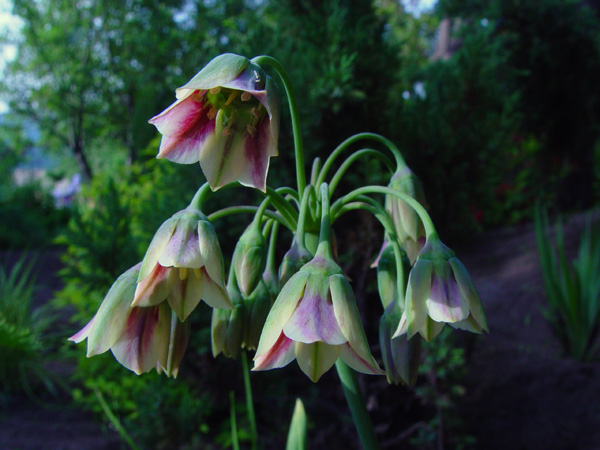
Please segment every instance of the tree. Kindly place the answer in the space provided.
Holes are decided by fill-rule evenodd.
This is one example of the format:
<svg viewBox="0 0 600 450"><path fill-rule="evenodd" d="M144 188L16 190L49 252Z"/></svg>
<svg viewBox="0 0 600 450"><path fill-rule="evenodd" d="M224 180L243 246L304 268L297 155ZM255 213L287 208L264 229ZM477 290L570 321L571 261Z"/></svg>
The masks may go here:
<svg viewBox="0 0 600 450"><path fill-rule="evenodd" d="M129 161L134 160L138 149L144 146L153 135L151 127L143 125L165 91L164 84L177 84L171 80L181 78L177 63L183 57L182 40L174 16L183 1L172 0L167 3L150 0L107 1L87 0L14 0L14 13L23 20L17 56L6 68L6 75L0 84L1 92L8 99L12 112L38 122L46 146L57 149L68 149L75 157L82 173L89 179L94 172L89 160L91 149L108 140L110 150L117 148L127 151Z"/></svg>

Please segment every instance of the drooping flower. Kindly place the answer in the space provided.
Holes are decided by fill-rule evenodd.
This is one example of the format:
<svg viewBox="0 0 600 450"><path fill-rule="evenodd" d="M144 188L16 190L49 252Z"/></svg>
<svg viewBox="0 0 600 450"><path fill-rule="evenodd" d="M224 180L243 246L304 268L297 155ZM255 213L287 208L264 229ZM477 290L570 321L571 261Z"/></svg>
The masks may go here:
<svg viewBox="0 0 600 450"><path fill-rule="evenodd" d="M189 321L181 323L165 302L152 307L131 307L141 264L138 264L121 275L112 286L93 319L80 331L68 340L78 343L87 338L87 356L89 357L103 353L110 349L117 360L124 366L138 375L156 368L160 372L165 372L167 376L177 376L179 366L189 339Z"/></svg>
<svg viewBox="0 0 600 450"><path fill-rule="evenodd" d="M371 354L360 318L351 286L340 268L329 256L328 243L320 243L316 256L299 271L285 284L270 311L261 335L255 358L255 366L253 370L265 370L282 367L296 359L301 369L314 383L340 358L353 369L366 374L379 374L383 373Z"/></svg>
<svg viewBox="0 0 600 450"><path fill-rule="evenodd" d="M237 180L243 185L266 191L266 179L270 158L278 154L277 146L279 122L279 99L275 83L264 72L261 67L244 57L233 54L223 54L213 59L194 77L186 84L176 90L177 101L149 121L156 126L162 137L158 158L165 158L178 163L189 164L199 162L210 186L214 190Z"/></svg>
<svg viewBox="0 0 600 450"><path fill-rule="evenodd" d="M430 236L427 243L421 251L409 275L405 309L394 337L407 333L409 339L417 333L421 334L428 342L439 334L446 323L456 328L479 333L484 330L489 331L479 296L468 272L452 251L447 247L435 236Z"/></svg>
<svg viewBox="0 0 600 450"><path fill-rule="evenodd" d="M166 300L183 322L203 299L212 308L234 309L228 297L224 282L224 265L222 253L214 229L204 214L192 207L188 208L177 213L163 223L155 235L146 253L140 271L133 306L154 306Z"/></svg>
<svg viewBox="0 0 600 450"><path fill-rule="evenodd" d="M425 243L425 233L423 224L415 210L405 202L397 197L387 195L385 201L385 208L394 223L396 234L400 244L406 252L411 262L414 263L419 252ZM426 205L424 192L420 181L412 171L408 167L404 167L396 172L391 179L388 187L397 191L408 195L416 200L423 205Z"/></svg>

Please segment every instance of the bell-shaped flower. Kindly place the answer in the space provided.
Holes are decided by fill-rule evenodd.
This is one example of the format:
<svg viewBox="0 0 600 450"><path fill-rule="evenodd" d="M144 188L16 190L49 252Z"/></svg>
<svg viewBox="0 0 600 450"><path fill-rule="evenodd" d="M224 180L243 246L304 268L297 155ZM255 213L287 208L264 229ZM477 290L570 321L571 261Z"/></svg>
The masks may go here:
<svg viewBox="0 0 600 450"><path fill-rule="evenodd" d="M332 260L328 242L321 242L314 258L302 267L283 287L268 315L260 339L255 358L255 366L253 370L265 370L282 367L296 359L301 369L314 383L340 358L353 369L366 374L383 374L370 351L360 318L351 286L338 265Z"/></svg>
<svg viewBox="0 0 600 450"><path fill-rule="evenodd" d="M279 97L275 83L265 73L261 67L244 57L233 54L223 54L213 59L194 77L186 84L176 90L177 101L160 114L148 121L157 127L162 136L158 158L165 158L178 163L189 164L199 162L210 186L214 191L231 182L238 181L243 185L266 191L266 180L270 158L278 154L277 145L279 125Z"/></svg>
<svg viewBox="0 0 600 450"><path fill-rule="evenodd" d="M452 251L434 235L429 237L428 242L421 251L409 275L404 311L394 338L408 332L409 339L419 332L428 342L440 333L445 323L457 328L478 333L489 331L479 296L468 272Z"/></svg>
<svg viewBox="0 0 600 450"><path fill-rule="evenodd" d="M155 235L146 253L140 271L133 306L155 306L166 299L181 321L185 321L202 299L213 308L234 309L228 297L224 282L224 265L222 253L214 229L204 214L192 207L188 208L177 213L163 223Z"/></svg>
<svg viewBox="0 0 600 450"><path fill-rule="evenodd" d="M423 224L415 210L404 201L394 196L387 195L385 201L385 208L394 223L396 234L399 242L406 252L411 262L414 263L419 252L425 243L425 232ZM396 172L392 177L388 187L397 191L408 195L416 200L423 205L426 205L425 197L421 182L416 176L408 167L404 167Z"/></svg>
<svg viewBox="0 0 600 450"><path fill-rule="evenodd" d="M166 303L147 308L131 306L135 291L140 264L121 275L112 286L93 319L80 331L68 340L78 343L87 338L87 356L89 357L103 353L110 349L117 360L124 366L137 374L147 372L154 368L171 376L177 377L178 369L189 339L189 321L181 323Z"/></svg>

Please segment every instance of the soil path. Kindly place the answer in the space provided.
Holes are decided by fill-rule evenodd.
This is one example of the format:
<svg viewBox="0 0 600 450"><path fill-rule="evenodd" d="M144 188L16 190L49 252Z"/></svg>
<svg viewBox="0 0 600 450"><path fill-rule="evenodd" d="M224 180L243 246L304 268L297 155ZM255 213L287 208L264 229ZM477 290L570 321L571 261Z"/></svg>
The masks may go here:
<svg viewBox="0 0 600 450"><path fill-rule="evenodd" d="M461 407L464 423L468 424L471 434L477 437L477 449L600 449L600 363L581 363L561 356L559 344L541 312L545 301L534 230L530 224L513 229L488 233L476 239L461 257L471 273L480 293L488 318L491 333L477 340L468 362L467 394ZM579 234L585 225L586 215L577 215L568 220L564 225L567 250L573 255L577 252Z"/></svg>

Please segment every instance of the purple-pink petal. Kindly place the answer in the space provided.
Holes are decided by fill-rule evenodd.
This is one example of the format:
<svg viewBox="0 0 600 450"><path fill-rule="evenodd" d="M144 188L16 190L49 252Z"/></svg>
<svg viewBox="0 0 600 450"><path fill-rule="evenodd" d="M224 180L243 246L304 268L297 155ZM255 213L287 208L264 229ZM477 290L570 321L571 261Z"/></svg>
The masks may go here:
<svg viewBox="0 0 600 450"><path fill-rule="evenodd" d="M255 137L247 134L244 144L244 157L246 161L246 170L240 176L240 183L247 186L251 186L266 192L266 180L270 158L271 137L270 130L270 119L266 117L257 125Z"/></svg>
<svg viewBox="0 0 600 450"><path fill-rule="evenodd" d="M265 353L255 358L255 365L253 370L257 371L283 367L290 363L295 357L295 353L294 342L285 336L283 332L281 332L280 336L270 349Z"/></svg>
<svg viewBox="0 0 600 450"><path fill-rule="evenodd" d="M150 308L133 308L128 318L126 327L123 334L119 340L111 349L115 357L122 365L138 374L146 372L156 367L158 359L158 342L159 306Z"/></svg>
<svg viewBox="0 0 600 450"><path fill-rule="evenodd" d="M323 342L332 345L339 345L348 341L344 335L335 317L333 304L329 299L321 297L316 290L307 288L305 293L291 317L284 327L283 331L287 337L295 341L308 344L316 342Z"/></svg>
<svg viewBox="0 0 600 450"><path fill-rule="evenodd" d="M204 92L196 91L187 97L175 103L161 114L151 119L150 123L154 124L163 136L157 158L165 158L177 163L188 164L198 162L200 157L200 150L207 137L215 131L215 120L209 118L208 112L211 107L197 99Z"/></svg>
<svg viewBox="0 0 600 450"><path fill-rule="evenodd" d="M87 338L94 321L93 317L81 330L74 335L69 338L67 340L77 343L83 342L82 341Z"/></svg>
<svg viewBox="0 0 600 450"><path fill-rule="evenodd" d="M427 302L428 314L435 322L456 322L465 319L469 313L466 303L463 299L459 288L450 270L441 276L434 272L432 279L430 299Z"/></svg>

